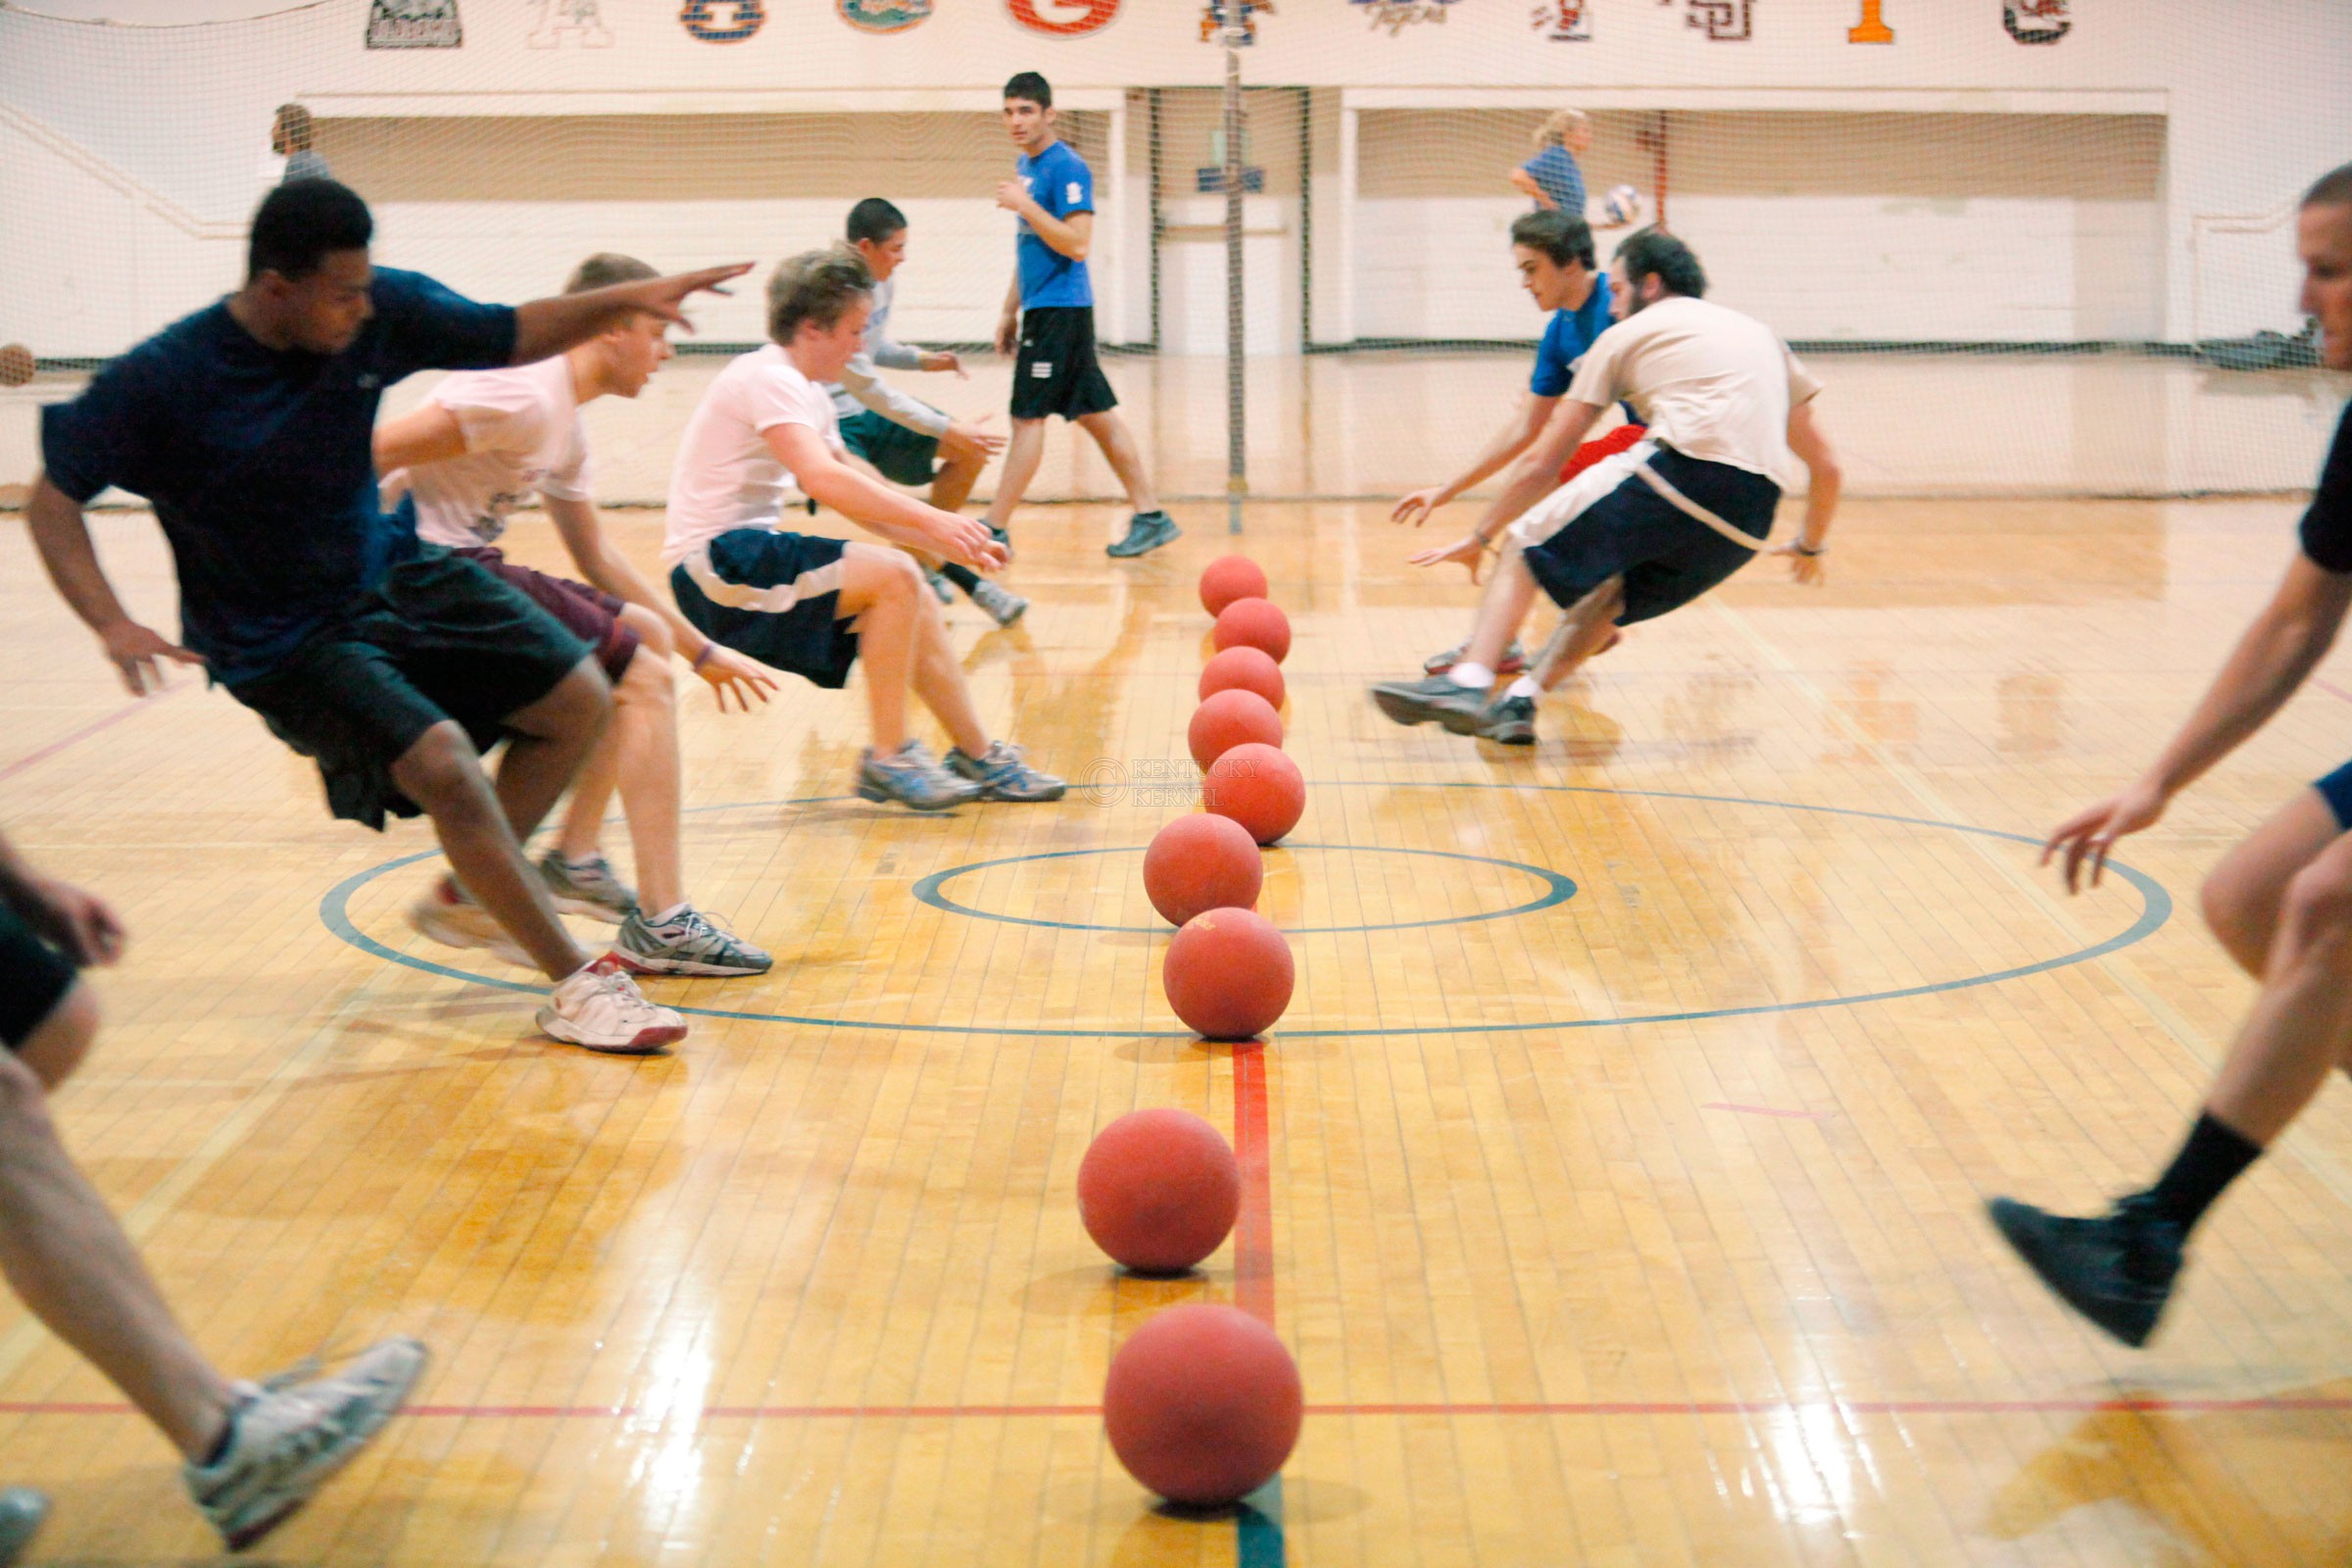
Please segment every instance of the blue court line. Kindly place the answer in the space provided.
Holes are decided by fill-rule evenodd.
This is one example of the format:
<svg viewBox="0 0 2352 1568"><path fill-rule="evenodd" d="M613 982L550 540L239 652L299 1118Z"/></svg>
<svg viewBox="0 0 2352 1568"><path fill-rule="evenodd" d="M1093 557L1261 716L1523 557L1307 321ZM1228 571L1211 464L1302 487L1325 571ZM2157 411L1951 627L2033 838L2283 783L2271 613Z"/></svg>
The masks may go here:
<svg viewBox="0 0 2352 1568"><path fill-rule="evenodd" d="M1494 865L1534 876L1546 884L1546 891L1535 900L1506 908L1433 919L1324 927L1284 927L1286 935L1342 934L1409 929L1493 920L1536 912L1564 903L1575 896L1579 886L1569 877L1537 865L1496 858L1439 850L1283 841L1284 850L1417 856ZM1137 927L1049 920L999 913L956 903L939 890L946 881L1000 866L1088 856L1146 853L1146 846L1106 846L1004 858L953 867L927 875L914 884L911 892L916 901L951 913L994 921L1051 929L1159 936L1173 934L1167 923Z"/></svg>
<svg viewBox="0 0 2352 1568"><path fill-rule="evenodd" d="M2139 892L2143 906L2132 925L2118 935L2071 953L1980 975L1855 995L1645 1014L1499 1023L1276 1031L1277 1039L1334 1039L1501 1034L1694 1021L1805 1011L1900 1000L2001 983L2095 959L2143 940L2169 921L2174 902L2162 885L2134 867L2110 858L2106 867ZM1864 809L1698 793L1610 789L1605 787L1451 781L1348 780L1320 782L1318 788L1470 789L1668 800L1789 810L1970 834L2040 849L2042 840L2006 831ZM731 1020L778 1022L806 1027L999 1037L1083 1039L1195 1038L1188 1031L899 1022L677 1005L681 1013ZM545 994L545 984L491 978L401 953L361 932L348 914L350 896L377 877L439 855L430 849L357 873L327 891L318 905L321 922L346 944L398 965L489 988L526 994ZM838 803L847 796L698 807L693 814Z"/></svg>
<svg viewBox="0 0 2352 1568"><path fill-rule="evenodd" d="M1286 1551L1282 1521L1282 1486L1279 1474L1239 1504L1237 1520L1237 1568L1285 1568Z"/></svg>

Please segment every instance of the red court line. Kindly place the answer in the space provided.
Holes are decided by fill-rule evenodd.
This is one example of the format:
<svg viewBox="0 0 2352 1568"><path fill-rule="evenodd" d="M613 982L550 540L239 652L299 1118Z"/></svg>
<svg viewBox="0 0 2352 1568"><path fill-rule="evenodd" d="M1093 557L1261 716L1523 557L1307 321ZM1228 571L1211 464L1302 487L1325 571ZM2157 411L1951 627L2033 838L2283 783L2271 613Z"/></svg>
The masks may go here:
<svg viewBox="0 0 2352 1568"><path fill-rule="evenodd" d="M194 680L167 686L152 697L138 699L75 729L54 741L0 767L0 781L4 781L104 730L150 708L157 702L199 684Z"/></svg>
<svg viewBox="0 0 2352 1568"><path fill-rule="evenodd" d="M1275 1299L1270 1187L1268 1097L1262 1045L1237 1046L1232 1054L1235 1102L1235 1150L1242 1180L1241 1203L1235 1231L1235 1304L1272 1327L1275 1321Z"/></svg>
<svg viewBox="0 0 2352 1568"><path fill-rule="evenodd" d="M2313 677L2310 683L2317 688L2343 701L2352 702L2352 693L2323 678Z"/></svg>

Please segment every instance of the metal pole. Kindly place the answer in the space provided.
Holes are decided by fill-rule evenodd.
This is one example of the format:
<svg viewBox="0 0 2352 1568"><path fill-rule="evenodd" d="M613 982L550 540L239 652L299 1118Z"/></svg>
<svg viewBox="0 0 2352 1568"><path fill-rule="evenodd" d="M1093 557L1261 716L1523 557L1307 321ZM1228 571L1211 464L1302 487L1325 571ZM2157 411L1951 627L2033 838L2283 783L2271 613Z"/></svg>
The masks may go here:
<svg viewBox="0 0 2352 1568"><path fill-rule="evenodd" d="M1225 226L1227 276L1228 533L1241 534L1243 505L1248 489L1245 416L1244 208L1243 103L1241 81L1240 45L1245 33L1244 0L1223 0L1225 77L1223 102Z"/></svg>

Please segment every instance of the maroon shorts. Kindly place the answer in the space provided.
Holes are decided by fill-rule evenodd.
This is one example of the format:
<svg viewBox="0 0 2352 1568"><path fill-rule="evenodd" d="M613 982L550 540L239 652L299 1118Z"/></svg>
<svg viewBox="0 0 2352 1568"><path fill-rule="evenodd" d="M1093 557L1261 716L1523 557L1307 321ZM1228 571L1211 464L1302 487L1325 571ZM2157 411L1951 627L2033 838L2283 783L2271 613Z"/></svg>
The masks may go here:
<svg viewBox="0 0 2352 1568"><path fill-rule="evenodd" d="M625 601L593 587L507 562L499 549L490 546L455 549L454 554L473 562L543 608L571 632L590 645L610 681L616 684L621 680L641 643L636 633L619 619Z"/></svg>

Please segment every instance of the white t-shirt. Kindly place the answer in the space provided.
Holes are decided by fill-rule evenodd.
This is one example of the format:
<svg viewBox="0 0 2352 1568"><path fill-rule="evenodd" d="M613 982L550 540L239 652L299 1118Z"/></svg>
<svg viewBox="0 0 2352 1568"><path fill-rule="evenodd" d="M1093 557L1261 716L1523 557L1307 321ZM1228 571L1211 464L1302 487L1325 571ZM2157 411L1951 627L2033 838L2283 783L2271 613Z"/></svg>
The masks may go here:
<svg viewBox="0 0 2352 1568"><path fill-rule="evenodd" d="M702 545L731 530L747 527L778 528L788 498L795 493L793 477L768 447L764 432L782 424L800 424L814 430L836 455L845 452L830 396L793 365L782 348L771 344L734 359L710 383L680 438L669 488L662 565L673 566Z"/></svg>
<svg viewBox="0 0 2352 1568"><path fill-rule="evenodd" d="M452 412L466 439L466 456L398 471L384 482L389 491L404 482L415 500L419 537L428 542L454 548L488 546L504 533L510 514L538 494L579 502L591 499L589 454L568 360L561 356L520 368L451 374L426 399Z"/></svg>
<svg viewBox="0 0 2352 1568"><path fill-rule="evenodd" d="M1631 402L1654 439L1691 458L1717 462L1764 475L1787 491L1798 476L1799 466L1786 442L1790 407L1813 398L1822 387L1771 329L1757 320L1703 299L1673 295L1608 327L1593 342L1575 373L1567 397L1602 408L1621 400Z"/></svg>

